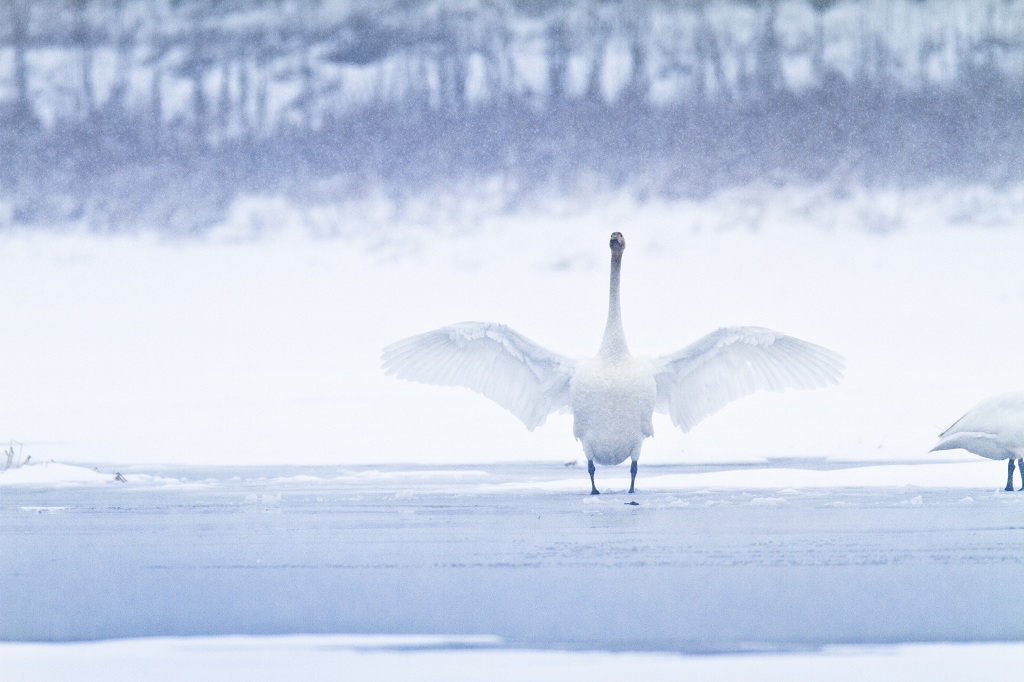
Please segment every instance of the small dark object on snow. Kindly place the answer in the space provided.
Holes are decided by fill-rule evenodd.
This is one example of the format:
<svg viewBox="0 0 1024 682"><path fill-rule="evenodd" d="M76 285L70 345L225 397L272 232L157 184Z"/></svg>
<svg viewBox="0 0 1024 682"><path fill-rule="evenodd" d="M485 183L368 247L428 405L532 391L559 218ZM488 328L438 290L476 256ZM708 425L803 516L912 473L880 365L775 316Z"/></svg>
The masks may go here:
<svg viewBox="0 0 1024 682"><path fill-rule="evenodd" d="M122 482L126 482L126 478L119 472L116 472L115 479L117 481Z"/></svg>
<svg viewBox="0 0 1024 682"><path fill-rule="evenodd" d="M635 501L631 501L623 504L631 506L639 506L639 503Z"/></svg>

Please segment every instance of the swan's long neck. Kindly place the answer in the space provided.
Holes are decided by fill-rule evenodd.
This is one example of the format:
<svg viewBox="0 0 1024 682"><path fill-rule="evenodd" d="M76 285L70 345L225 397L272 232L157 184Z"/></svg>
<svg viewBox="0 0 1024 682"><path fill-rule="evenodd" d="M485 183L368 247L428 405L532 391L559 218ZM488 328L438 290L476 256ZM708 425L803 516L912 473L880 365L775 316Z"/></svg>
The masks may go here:
<svg viewBox="0 0 1024 682"><path fill-rule="evenodd" d="M599 355L606 357L613 357L628 356L629 352L625 339L622 322L620 300L620 284L622 253L613 251L611 261L608 316Z"/></svg>

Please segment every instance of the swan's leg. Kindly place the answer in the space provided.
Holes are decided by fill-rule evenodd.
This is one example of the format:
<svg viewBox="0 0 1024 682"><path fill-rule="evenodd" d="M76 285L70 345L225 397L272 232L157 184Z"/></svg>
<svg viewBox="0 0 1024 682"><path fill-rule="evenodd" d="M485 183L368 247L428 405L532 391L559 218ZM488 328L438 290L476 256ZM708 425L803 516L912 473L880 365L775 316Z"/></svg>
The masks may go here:
<svg viewBox="0 0 1024 682"><path fill-rule="evenodd" d="M628 492L632 494L634 491L634 485L638 467L637 460L634 459L631 464L630 472L631 474L631 484Z"/></svg>
<svg viewBox="0 0 1024 682"><path fill-rule="evenodd" d="M1012 456L1008 461L1008 467L1007 482L1004 491L1013 491L1014 458ZM1024 479L1024 472L1022 472L1022 479Z"/></svg>
<svg viewBox="0 0 1024 682"><path fill-rule="evenodd" d="M592 489L591 494L593 495L600 494L596 487L594 480L595 472L595 466L593 460L588 460L588 470L590 478L592 485Z"/></svg>
<svg viewBox="0 0 1024 682"><path fill-rule="evenodd" d="M1017 462L1018 464L1018 470L1021 476L1022 484L1020 491L1024 491L1024 458L1018 458Z"/></svg>

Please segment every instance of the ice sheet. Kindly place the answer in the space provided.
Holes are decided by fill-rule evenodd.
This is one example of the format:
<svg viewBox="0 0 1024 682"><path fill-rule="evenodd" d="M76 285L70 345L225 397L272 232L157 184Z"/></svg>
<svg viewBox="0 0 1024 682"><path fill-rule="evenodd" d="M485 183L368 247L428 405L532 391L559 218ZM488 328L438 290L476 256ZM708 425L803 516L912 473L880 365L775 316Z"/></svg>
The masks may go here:
<svg viewBox="0 0 1024 682"><path fill-rule="evenodd" d="M539 463L477 467L166 467L134 482L68 486L13 485L0 488L0 602L0 639L59 641L123 637L237 634L485 635L499 637L505 647L715 653L756 650L797 651L823 646L868 643L1024 641L1024 624L1015 605L1024 602L1024 583L1013 578L1024 560L1024 492L1001 492L1004 468L986 460L992 478L975 487L946 487L942 478L916 477L916 485L859 485L857 481L904 465L852 466L817 460L731 467L641 467L636 495L627 495L628 467L598 469L599 496L590 496L586 469ZM796 475L832 480L837 484L800 486ZM956 465L920 464L921 472ZM762 482L744 489L739 481ZM128 476L147 473L134 466Z"/></svg>

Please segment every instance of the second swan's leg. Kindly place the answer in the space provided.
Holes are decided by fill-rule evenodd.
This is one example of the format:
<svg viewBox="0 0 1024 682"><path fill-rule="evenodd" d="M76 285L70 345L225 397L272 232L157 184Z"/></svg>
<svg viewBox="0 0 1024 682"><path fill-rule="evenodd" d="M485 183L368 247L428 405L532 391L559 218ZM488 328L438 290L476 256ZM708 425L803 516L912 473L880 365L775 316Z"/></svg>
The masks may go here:
<svg viewBox="0 0 1024 682"><path fill-rule="evenodd" d="M593 495L600 494L596 487L594 480L595 472L595 466L592 460L588 460L588 470L590 478L592 485L592 489L591 494Z"/></svg>
<svg viewBox="0 0 1024 682"><path fill-rule="evenodd" d="M1019 470L1021 476L1022 484L1020 491L1024 491L1024 458L1018 458L1017 462L1018 468L1018 472Z"/></svg>
<svg viewBox="0 0 1024 682"><path fill-rule="evenodd" d="M1013 491L1014 458L1010 457L1008 461L1008 468L1007 481L1006 486L1004 490L1009 491ZM1022 472L1022 479L1024 479L1024 472Z"/></svg>
<svg viewBox="0 0 1024 682"><path fill-rule="evenodd" d="M634 491L634 487L638 466L636 460L633 460L631 466L630 470L631 476L631 482L630 487L628 492L632 494Z"/></svg>

